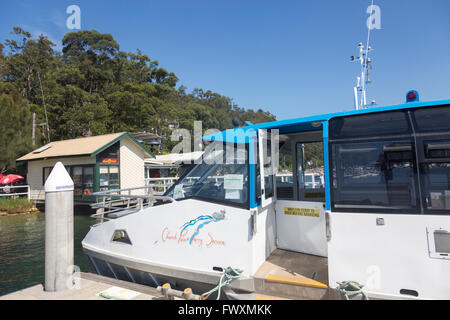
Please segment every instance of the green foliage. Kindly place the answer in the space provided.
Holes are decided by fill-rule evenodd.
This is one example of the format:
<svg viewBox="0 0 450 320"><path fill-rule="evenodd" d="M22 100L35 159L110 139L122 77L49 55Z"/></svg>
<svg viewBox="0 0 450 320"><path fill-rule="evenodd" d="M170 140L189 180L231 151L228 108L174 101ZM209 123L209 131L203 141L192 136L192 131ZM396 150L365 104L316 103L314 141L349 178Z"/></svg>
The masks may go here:
<svg viewBox="0 0 450 320"><path fill-rule="evenodd" d="M32 201L26 198L8 198L0 197L0 211L4 211L8 213L22 213L33 208L34 206Z"/></svg>
<svg viewBox="0 0 450 320"><path fill-rule="evenodd" d="M323 143L321 142L317 142L313 143L305 143L305 158L306 162L305 164L307 169L311 169L321 167L324 165L323 152Z"/></svg>
<svg viewBox="0 0 450 320"><path fill-rule="evenodd" d="M7 93L1 91L0 122L2 137L0 144L0 168L11 168L15 165L13 159L49 141L79 137L88 132L94 135L124 131L142 131L153 132L162 136L164 151L169 151L175 143L169 140L172 129L178 127L193 130L194 120L202 121L204 130L212 128L222 130L232 127L232 118L240 118L242 125L246 120L256 123L276 120L274 116L260 109L256 111L240 108L229 98L209 90L195 89L188 94L185 86L176 87L179 80L175 74L159 66L159 62L152 59L138 49L136 53L120 51L120 47L111 34L103 34L93 29L67 33L62 40L62 52L55 51L53 43L42 35L35 39L26 31L16 26L13 30L11 38L0 44L0 88L9 88ZM31 115L36 112L36 123L49 125L36 128L36 145L31 147ZM13 127L4 126L11 120L18 124Z"/></svg>
<svg viewBox="0 0 450 320"><path fill-rule="evenodd" d="M0 82L0 130L1 134L0 145L0 172L4 172L7 168L14 167L16 158L28 152L31 146L31 116L30 107L26 100L22 97L16 88L12 84L8 83Z"/></svg>

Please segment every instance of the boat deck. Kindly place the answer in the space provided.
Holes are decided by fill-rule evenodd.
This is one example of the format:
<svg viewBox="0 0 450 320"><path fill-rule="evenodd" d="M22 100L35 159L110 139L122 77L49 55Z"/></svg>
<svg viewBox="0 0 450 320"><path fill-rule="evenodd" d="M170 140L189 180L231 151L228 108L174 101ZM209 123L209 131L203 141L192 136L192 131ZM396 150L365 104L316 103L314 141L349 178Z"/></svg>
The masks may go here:
<svg viewBox="0 0 450 320"><path fill-rule="evenodd" d="M311 279L322 283L328 286L328 260L326 257L322 257L301 253L279 249L275 249L254 275L254 277L261 278L265 278L270 275L277 274L289 277L295 276L299 276Z"/></svg>
<svg viewBox="0 0 450 320"><path fill-rule="evenodd" d="M279 249L275 249L254 275L256 287L258 292L297 299L337 299L338 297L333 295L333 293L328 287L328 263L327 258Z"/></svg>

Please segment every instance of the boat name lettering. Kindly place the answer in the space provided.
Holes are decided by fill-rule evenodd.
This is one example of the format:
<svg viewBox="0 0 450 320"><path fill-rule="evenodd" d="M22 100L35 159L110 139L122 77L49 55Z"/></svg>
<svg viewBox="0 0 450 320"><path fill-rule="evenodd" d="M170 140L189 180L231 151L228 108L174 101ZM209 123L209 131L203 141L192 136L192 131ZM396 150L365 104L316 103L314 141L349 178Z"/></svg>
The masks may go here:
<svg viewBox="0 0 450 320"><path fill-rule="evenodd" d="M161 236L162 242L166 242L172 240L176 241L177 244L181 244L188 243L201 247L206 246L204 247L210 248L214 246L225 246L225 241L216 239L214 237L209 231L208 234L208 239L204 239L197 236L193 237L189 235L189 230L186 229L181 231L180 233L171 233L168 227L165 227L162 231Z"/></svg>

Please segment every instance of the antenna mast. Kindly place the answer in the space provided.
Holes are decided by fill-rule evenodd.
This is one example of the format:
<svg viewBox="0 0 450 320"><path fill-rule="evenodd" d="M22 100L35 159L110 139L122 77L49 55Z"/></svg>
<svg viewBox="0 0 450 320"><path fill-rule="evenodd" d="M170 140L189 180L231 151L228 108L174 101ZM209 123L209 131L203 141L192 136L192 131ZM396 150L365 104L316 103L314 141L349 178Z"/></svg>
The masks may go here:
<svg viewBox="0 0 450 320"><path fill-rule="evenodd" d="M362 109L368 107L366 95L366 91L365 84L371 83L370 76L371 62L373 61L369 58L369 54L372 50L369 44L370 42L370 38L371 26L368 25L368 33L366 45L365 47L362 42L358 44L359 53L359 57L351 56L351 61L359 61L361 65L361 74L357 78L356 85L353 89L354 99L354 105L356 110ZM373 0L372 0L370 8L370 12L372 12L373 6ZM375 104L374 99L371 103L371 106Z"/></svg>

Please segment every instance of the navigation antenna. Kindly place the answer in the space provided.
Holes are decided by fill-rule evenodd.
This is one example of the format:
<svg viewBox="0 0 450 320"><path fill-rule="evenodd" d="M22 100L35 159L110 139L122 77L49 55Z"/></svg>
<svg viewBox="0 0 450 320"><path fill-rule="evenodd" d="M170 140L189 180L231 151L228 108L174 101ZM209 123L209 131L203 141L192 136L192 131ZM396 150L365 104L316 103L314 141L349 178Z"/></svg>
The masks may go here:
<svg viewBox="0 0 450 320"><path fill-rule="evenodd" d="M372 60L369 58L369 54L373 49L369 46L370 40L371 26L368 25L368 33L366 45L365 47L362 42L358 44L359 53L359 57L351 56L351 61L359 61L361 65L361 74L357 78L356 85L353 89L354 99L354 105L356 110L363 109L368 107L366 95L366 91L365 84L371 83L370 74L371 64ZM373 0L372 0L370 8L371 13L373 9ZM375 101L373 100L370 105L374 105Z"/></svg>

